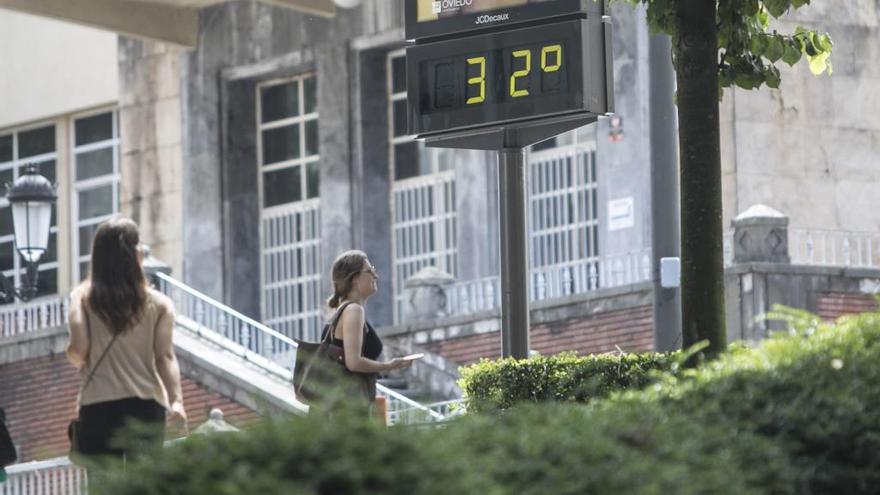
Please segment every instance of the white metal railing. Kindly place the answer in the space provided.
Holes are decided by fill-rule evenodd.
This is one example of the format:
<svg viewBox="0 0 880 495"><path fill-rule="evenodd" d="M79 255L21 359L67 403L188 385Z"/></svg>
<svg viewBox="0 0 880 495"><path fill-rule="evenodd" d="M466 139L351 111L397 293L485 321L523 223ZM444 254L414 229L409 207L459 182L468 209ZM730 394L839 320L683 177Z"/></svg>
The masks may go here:
<svg viewBox="0 0 880 495"><path fill-rule="evenodd" d="M177 313L177 323L233 353L272 373L285 381L290 381L296 357L297 344L290 338L189 287L167 275L159 273L159 289L173 300ZM433 420L443 420L442 415L380 384L377 388L378 394L385 397L390 423Z"/></svg>
<svg viewBox="0 0 880 495"><path fill-rule="evenodd" d="M466 403L465 399L454 399L450 400L432 403L425 405L430 409L437 412L445 418L450 418L456 416L463 415L466 411Z"/></svg>
<svg viewBox="0 0 880 495"><path fill-rule="evenodd" d="M380 384L377 385L377 395L386 398L388 425L403 424L422 423L438 421L442 421L446 419L444 415L437 411L415 401L399 393Z"/></svg>
<svg viewBox="0 0 880 495"><path fill-rule="evenodd" d="M789 248L791 260L794 264L865 267L880 268L880 233L789 229Z"/></svg>
<svg viewBox="0 0 880 495"><path fill-rule="evenodd" d="M0 308L0 338L13 336L46 328L56 327L67 323L67 315L69 300L65 297L51 296L24 303L15 303Z"/></svg>
<svg viewBox="0 0 880 495"><path fill-rule="evenodd" d="M85 470L75 465L66 457L61 457L54 459L17 464L7 467L8 480L4 483L0 483L0 495L85 495L87 476Z"/></svg>
<svg viewBox="0 0 880 495"><path fill-rule="evenodd" d="M530 300L534 302L588 292L596 289L617 287L651 280L652 264L650 248L642 251L610 256L604 256L532 269L530 275ZM446 289L447 303L446 307L448 315L464 315L500 307L500 277L489 277L481 279L454 283Z"/></svg>
<svg viewBox="0 0 880 495"><path fill-rule="evenodd" d="M173 300L178 318L178 323L193 330L199 335L207 338L242 358L267 368L273 371L292 370L295 360L297 344L290 338L193 289L168 275L158 273L158 289Z"/></svg>

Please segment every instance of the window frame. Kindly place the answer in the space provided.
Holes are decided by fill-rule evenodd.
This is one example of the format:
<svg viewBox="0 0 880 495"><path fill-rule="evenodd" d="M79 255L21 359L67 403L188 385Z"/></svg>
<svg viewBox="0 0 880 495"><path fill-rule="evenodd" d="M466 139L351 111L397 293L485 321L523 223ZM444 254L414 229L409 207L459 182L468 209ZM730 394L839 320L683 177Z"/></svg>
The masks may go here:
<svg viewBox="0 0 880 495"><path fill-rule="evenodd" d="M318 178L316 197L308 197L308 166L315 165L320 172L320 111L318 99L317 72L309 71L292 76L268 79L257 83L254 92L256 149L257 197L259 212L259 301L262 321L289 337L313 340L318 337L323 316L320 290L321 274L320 259L313 260L316 270L312 273L300 273L282 280L267 281L267 265L277 268L281 267L282 273L293 273L292 265L286 256L298 252L304 261L307 256L306 251L316 248L319 257L322 234L320 227L321 184ZM297 115L264 123L262 119L263 110L262 89L292 82L297 83L298 103ZM298 123L299 156L264 166L263 131L284 127ZM299 175L301 195L299 200L269 206L265 206L264 174L300 166ZM297 301L279 301L274 290L283 289L286 285L297 286L290 291L298 293L303 304L299 312L288 311L281 315L269 316L270 302L273 310L293 310ZM275 240L285 235L292 239L296 238L295 232L283 232L279 224L298 218L303 221L300 239L280 245ZM307 155L306 125L313 121L318 128L316 154ZM315 80L315 98L312 112L306 112L305 81L310 78ZM315 235L308 236L305 219L311 215L317 220L317 225L312 225ZM315 284L317 292L309 299L311 284ZM313 303L315 307L309 309L309 303ZM304 268L309 264L302 262Z"/></svg>
<svg viewBox="0 0 880 495"><path fill-rule="evenodd" d="M120 191L121 187L120 158L119 114L117 106L110 106L69 115L68 121L70 160L69 174L70 196L70 258L71 262L70 275L73 285L78 284L83 278L80 270L81 264L90 262L91 253L84 255L80 252L80 228L88 226L97 225L120 213ZM80 146L76 146L76 124L77 120L108 113L112 113L112 138ZM83 180L77 180L77 158L79 154L112 147L113 153L113 169L111 174L107 174ZM112 212L107 214L89 218L83 221L79 220L79 211L80 207L79 196L80 192L95 189L112 185Z"/></svg>
<svg viewBox="0 0 880 495"><path fill-rule="evenodd" d="M59 138L62 134L65 118L57 118L43 119L19 126L13 126L0 130L0 136L12 135L13 139L12 146L12 160L0 163L0 171L13 170L11 186L17 178L23 165L34 164L39 166L50 161L54 162L55 172L55 185L63 172L62 155L59 151ZM54 151L31 156L22 159L19 155L19 135L35 129L50 127L54 127ZM60 293L62 285L60 273L62 254L60 236L62 222L58 202L53 207L53 216L56 223L50 227L50 244L54 234L55 246L55 260L50 262L42 261L38 263L38 271L42 277L42 272L55 270L55 282L56 290L55 294L40 294L35 298L50 297ZM0 236L0 244L11 242L13 249L13 268L2 270L2 274L9 279L15 287L20 287L22 283L22 278L26 271L26 267L18 253L13 230L12 234ZM11 213L11 205L5 195L0 200L0 213L4 207Z"/></svg>

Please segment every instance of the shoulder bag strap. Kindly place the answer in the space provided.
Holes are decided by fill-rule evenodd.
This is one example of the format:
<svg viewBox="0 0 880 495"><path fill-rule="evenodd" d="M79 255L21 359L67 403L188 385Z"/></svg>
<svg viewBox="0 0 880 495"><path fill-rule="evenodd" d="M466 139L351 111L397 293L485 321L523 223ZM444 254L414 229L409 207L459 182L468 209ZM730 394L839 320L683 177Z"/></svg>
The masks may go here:
<svg viewBox="0 0 880 495"><path fill-rule="evenodd" d="M345 308L353 302L346 302L339 307L330 322L327 333L321 343L322 345L326 343L332 342L332 339L339 320Z"/></svg>
<svg viewBox="0 0 880 495"><path fill-rule="evenodd" d="M115 342L119 335L119 333L115 333L113 338L105 349L92 369L82 389L85 390L92 380L97 369ZM87 333L89 337L89 344L91 347L92 341L89 316L84 306L83 306L82 310L86 317Z"/></svg>

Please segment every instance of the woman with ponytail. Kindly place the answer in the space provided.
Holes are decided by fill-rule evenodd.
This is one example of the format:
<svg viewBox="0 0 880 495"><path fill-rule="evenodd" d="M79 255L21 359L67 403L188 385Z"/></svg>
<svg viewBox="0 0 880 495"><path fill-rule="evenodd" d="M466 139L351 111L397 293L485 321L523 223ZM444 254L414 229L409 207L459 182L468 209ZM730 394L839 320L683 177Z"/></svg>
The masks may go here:
<svg viewBox="0 0 880 495"><path fill-rule="evenodd" d="M366 318L366 301L377 292L377 272L363 251L352 250L342 253L335 261L332 268L333 295L327 300L328 307L336 311L333 320L338 323L327 327L332 331L331 343L344 349L344 363L347 370L353 373L366 374L375 384L375 376L379 373L412 366L412 361L408 359L396 358L389 361L378 361L383 349L383 345L379 337ZM375 385L368 393L363 405L371 406L375 398ZM323 342L326 335L322 335Z"/></svg>
<svg viewBox="0 0 880 495"><path fill-rule="evenodd" d="M135 453L132 448L141 446L156 447L162 444L167 411L176 420L186 423L179 369L172 342L175 313L171 300L148 286L142 268L143 255L137 225L130 219L118 217L102 223L97 229L92 246L89 278L72 292L69 314L70 340L66 355L80 373L80 386L78 398L79 419L76 433L78 453L86 456L109 455L121 458ZM149 426L138 432L139 446L119 447L111 440L124 430L130 420Z"/></svg>

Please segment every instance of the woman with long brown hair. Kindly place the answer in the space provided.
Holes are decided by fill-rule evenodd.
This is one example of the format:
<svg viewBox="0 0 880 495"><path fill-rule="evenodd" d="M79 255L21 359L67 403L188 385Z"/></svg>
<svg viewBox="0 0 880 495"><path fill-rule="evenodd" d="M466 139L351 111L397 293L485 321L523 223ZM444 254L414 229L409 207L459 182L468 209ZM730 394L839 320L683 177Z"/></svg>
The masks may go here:
<svg viewBox="0 0 880 495"><path fill-rule="evenodd" d="M139 441L145 441L151 447L160 446L164 438L166 411L170 411L172 419L186 421L178 363L173 349L172 336L175 314L171 300L149 287L142 269L143 254L136 223L128 218L116 217L101 224L96 231L92 246L90 277L72 292L69 314L70 341L66 355L80 373L81 381L78 399L80 453L84 455L112 455L121 457L135 453L130 447L118 448L112 441L132 420L150 426L139 433Z"/></svg>
<svg viewBox="0 0 880 495"><path fill-rule="evenodd" d="M412 366L412 359L395 358L389 361L378 361L383 349L383 345L378 335L366 318L366 301L377 292L378 274L365 253L357 250L350 250L339 255L333 264L332 271L333 294L327 302L329 308L337 311L332 320L338 322L332 329L331 343L344 348L344 363L347 370L352 373L363 374L366 382L371 383L373 387L366 387L364 397L353 398L355 407L370 407L375 399L375 380L378 373ZM327 336L322 335L322 341Z"/></svg>

